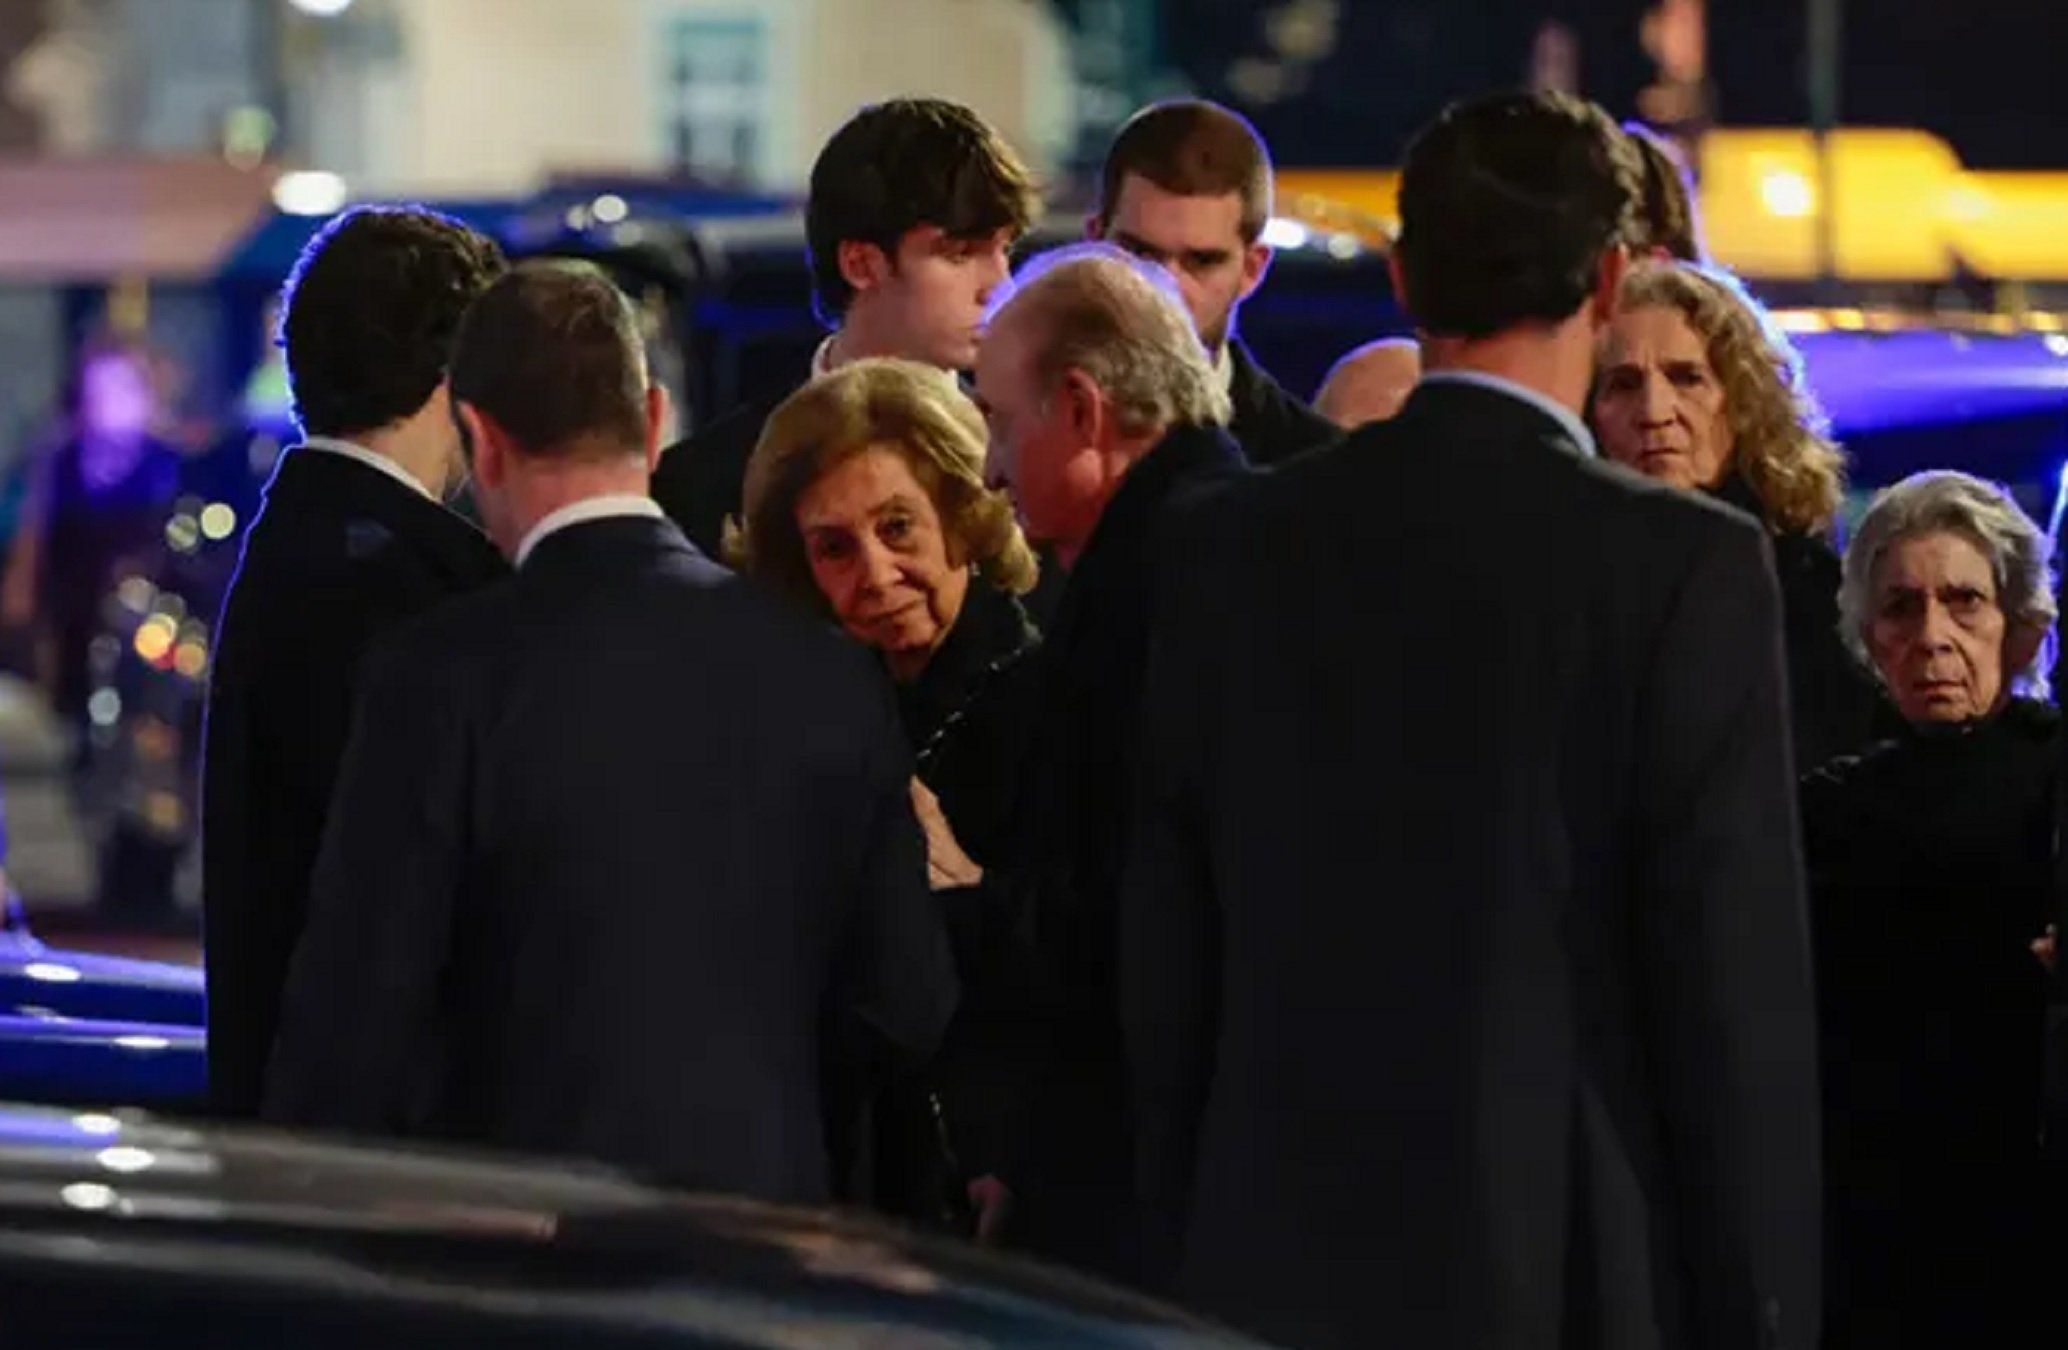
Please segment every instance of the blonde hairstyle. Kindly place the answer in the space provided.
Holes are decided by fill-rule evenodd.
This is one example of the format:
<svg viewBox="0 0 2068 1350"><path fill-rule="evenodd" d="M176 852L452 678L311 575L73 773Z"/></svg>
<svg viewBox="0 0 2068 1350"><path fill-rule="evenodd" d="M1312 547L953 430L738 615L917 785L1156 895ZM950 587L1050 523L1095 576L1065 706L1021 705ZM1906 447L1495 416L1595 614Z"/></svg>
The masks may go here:
<svg viewBox="0 0 2068 1350"><path fill-rule="evenodd" d="M1664 306L1679 312L1701 339L1724 392L1725 409L1734 438L1733 464L1760 502L1770 529L1822 535L1830 530L1844 492L1844 455L1828 435L1828 424L1804 377L1799 354L1742 286L1727 274L1686 262L1660 261L1631 268L1618 299L1623 311Z"/></svg>
<svg viewBox="0 0 2068 1350"><path fill-rule="evenodd" d="M723 548L729 562L824 612L828 606L814 579L796 516L799 499L821 477L855 455L871 449L888 449L902 458L939 513L952 562L974 566L990 582L1018 594L1035 583L1038 565L1017 524L1008 496L985 486L986 429L981 415L948 374L932 366L896 359L867 359L815 379L784 401L768 419L749 461L744 484L744 519L728 523Z"/></svg>
<svg viewBox="0 0 2068 1350"><path fill-rule="evenodd" d="M1068 370L1079 370L1095 382L1113 404L1121 430L1135 436L1158 434L1169 427L1187 424L1225 426L1232 416L1229 395L1197 335L1174 279L1163 269L1101 242L1058 247L1026 264L993 323L1026 322L1031 375L1044 394L1054 392Z"/></svg>

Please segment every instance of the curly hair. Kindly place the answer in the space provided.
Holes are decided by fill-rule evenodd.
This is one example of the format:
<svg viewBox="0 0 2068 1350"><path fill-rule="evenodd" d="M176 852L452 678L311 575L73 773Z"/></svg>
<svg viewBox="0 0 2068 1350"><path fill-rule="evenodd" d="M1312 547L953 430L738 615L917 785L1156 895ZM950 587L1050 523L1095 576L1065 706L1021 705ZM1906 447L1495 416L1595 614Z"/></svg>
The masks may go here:
<svg viewBox="0 0 2068 1350"><path fill-rule="evenodd" d="M349 438L388 427L419 412L445 378L453 342L466 309L507 267L498 244L452 218L418 207L367 207L350 210L325 226L301 253L287 284L280 331L297 418L307 434Z"/></svg>
<svg viewBox="0 0 2068 1350"><path fill-rule="evenodd" d="M809 383L782 403L768 419L746 468L743 520L728 522L724 542L726 560L824 614L831 611L813 576L796 513L799 500L813 483L852 457L870 449L890 449L901 456L940 515L952 562L973 565L990 583L1023 595L1036 583L1037 563L1023 536L1007 494L986 487L984 471L987 437L982 415L949 375L933 366L882 357L854 362Z"/></svg>
<svg viewBox="0 0 2068 1350"><path fill-rule="evenodd" d="M1829 533L1844 492L1844 454L1828 435L1828 422L1805 380L1800 356L1754 298L1729 274L1683 261L1658 261L1631 268L1618 298L1622 310L1667 307L1679 312L1703 342L1724 393L1725 408L1734 439L1733 465L1759 500L1769 527L1779 532Z"/></svg>

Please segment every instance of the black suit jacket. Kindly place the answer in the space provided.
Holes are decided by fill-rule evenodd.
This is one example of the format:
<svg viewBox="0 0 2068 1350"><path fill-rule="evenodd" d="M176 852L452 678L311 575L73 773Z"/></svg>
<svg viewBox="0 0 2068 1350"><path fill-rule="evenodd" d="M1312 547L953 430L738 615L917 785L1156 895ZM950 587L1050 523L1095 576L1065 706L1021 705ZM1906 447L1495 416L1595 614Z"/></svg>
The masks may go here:
<svg viewBox="0 0 2068 1350"><path fill-rule="evenodd" d="M248 535L224 608L212 662L205 734L202 831L210 1098L215 1109L231 1116L256 1116L276 1026L281 984L304 921L307 889L347 733L362 654L377 637L434 605L507 574L507 566L485 536L438 504L370 467L322 450L294 449L282 459Z"/></svg>
<svg viewBox="0 0 2068 1350"><path fill-rule="evenodd" d="M1229 344L1231 371L1230 392L1233 416L1228 430L1250 460L1261 466L1273 466L1340 438L1342 430L1289 393L1258 365L1243 343L1231 337Z"/></svg>
<svg viewBox="0 0 2068 1350"><path fill-rule="evenodd" d="M290 976L268 1091L268 1116L282 1122L354 1131L429 1135L527 1151L591 1156L681 1185L814 1203L828 1196L820 1079L826 1032L913 1059L930 1053L955 1003L954 978L908 796L910 764L889 692L869 655L699 555L667 521L621 517L575 525L545 538L511 581L450 605L394 636L369 673L313 887L310 920Z"/></svg>
<svg viewBox="0 0 2068 1350"><path fill-rule="evenodd" d="M1216 500L1183 532L1151 643L1140 807L1122 904L1120 975L1144 1194L1177 1246L1180 1297L1286 1343L1512 1346L1813 1346L1818 1333L1818 1121L1814 1019L1773 572L1761 531L1741 514L1581 456L1555 419L1508 394L1464 384L1429 383L1398 417Z"/></svg>

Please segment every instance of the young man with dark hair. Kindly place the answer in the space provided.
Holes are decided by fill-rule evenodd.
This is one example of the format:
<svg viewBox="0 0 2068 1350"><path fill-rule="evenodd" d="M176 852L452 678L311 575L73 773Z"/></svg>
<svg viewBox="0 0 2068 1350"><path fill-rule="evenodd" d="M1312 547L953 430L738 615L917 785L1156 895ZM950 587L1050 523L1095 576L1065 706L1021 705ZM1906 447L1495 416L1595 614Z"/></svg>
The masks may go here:
<svg viewBox="0 0 2068 1350"><path fill-rule="evenodd" d="M912 97L866 107L839 129L822 149L811 174L805 226L816 310L831 331L801 381L864 357L900 357L958 371L972 368L987 303L1009 276L1009 251L1034 220L1040 204L1033 177L1014 151L974 111L945 100ZM724 522L739 513L745 466L772 406L755 404L726 415L666 452L654 477L654 497L700 549L717 557Z"/></svg>
<svg viewBox="0 0 2068 1350"><path fill-rule="evenodd" d="M1187 1302L1288 1345L1811 1347L1820 1336L1817 1048L1774 576L1761 526L1727 506L1654 486L1598 460L1579 412L1628 261L1623 241L1640 188L1634 149L1599 108L1545 93L1500 96L1452 108L1413 145L1404 168L1396 281L1422 333L1428 373L1398 416L1205 503L1174 535L1149 647L1141 783L1121 904L1119 973L1141 1184Z"/></svg>
<svg viewBox="0 0 2068 1350"><path fill-rule="evenodd" d="M327 226L305 249L288 283L282 337L303 442L284 455L246 540L212 655L205 739L202 832L210 1093L215 1110L230 1116L255 1116L276 1025L280 988L304 919L307 889L341 756L362 652L377 636L424 609L497 578L506 567L480 532L441 503L464 473L446 387L448 349L466 306L504 270L495 243L453 220L420 209L372 208L349 212Z"/></svg>
<svg viewBox="0 0 2068 1350"><path fill-rule="evenodd" d="M1186 99L1156 104L1136 114L1117 134L1102 168L1098 210L1088 223L1088 233L1166 267L1176 275L1200 337L1217 365L1235 411L1229 430L1253 462L1272 465L1335 438L1338 429L1287 392L1262 370L1235 335L1239 305L1263 282L1273 251L1263 238L1274 204L1269 152L1250 124L1234 112L1210 102Z"/></svg>
<svg viewBox="0 0 2068 1350"><path fill-rule="evenodd" d="M521 264L480 298L458 336L450 384L485 523L516 574L393 633L371 657L311 894L309 926L289 978L266 1104L271 1120L364 1133L417 1135L613 1162L682 1186L813 1204L828 1199L828 1159L819 1088L829 1045L918 1060L932 1052L956 999L955 981L909 796L911 768L892 700L868 654L694 551L647 495L666 402L649 382L638 326L628 301L591 265L560 261Z"/></svg>

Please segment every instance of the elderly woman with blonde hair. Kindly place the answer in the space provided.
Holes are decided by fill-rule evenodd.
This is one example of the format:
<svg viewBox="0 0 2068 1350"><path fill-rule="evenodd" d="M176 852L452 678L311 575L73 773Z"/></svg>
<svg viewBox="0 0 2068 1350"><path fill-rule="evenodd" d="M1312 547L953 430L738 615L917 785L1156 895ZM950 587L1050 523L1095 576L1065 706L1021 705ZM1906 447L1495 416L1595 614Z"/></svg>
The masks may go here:
<svg viewBox="0 0 2068 1350"><path fill-rule="evenodd" d="M999 1155L1020 1108L1004 1050L1018 1033L1013 990L1004 987L990 901L1010 896L979 865L990 833L969 815L993 816L1015 762L1005 746L957 745L951 782L940 782L930 769L945 740L984 741L993 719L963 717L994 678L1032 652L1039 639L1019 599L1036 581L1036 563L1006 496L985 483L985 420L948 373L901 359L856 360L802 387L771 414L745 470L744 517L726 530L728 560L879 652L919 766L913 801L927 835L928 861L962 979L963 1007L927 1083L842 1084L828 1113L832 1147L846 1200L864 1200L908 1219L991 1234L1004 1217ZM944 1127L952 1148L939 1148Z"/></svg>
<svg viewBox="0 0 2068 1350"><path fill-rule="evenodd" d="M2029 1322L2044 1289L2021 1276L2056 1224L2041 1152L2048 943L2055 898L2060 718L2045 698L2056 605L2048 539L2003 491L1962 473L1921 473L1878 495L1847 547L1842 598L1844 634L1900 712L1901 732L1862 756L1838 761L1804 781L1802 810L1817 956L1826 1100L1834 1345L2011 1343Z"/></svg>
<svg viewBox="0 0 2068 1350"><path fill-rule="evenodd" d="M1869 743L1874 719L1873 692L1845 651L1837 633L1839 564L1829 540L1844 490L1844 460L1803 377L1799 356L1754 300L1728 275L1686 262L1660 260L1632 268L1621 293L1590 404L1589 419L1605 455L1661 482L1709 494L1756 517L1768 527L1781 592L1796 764L1805 771Z"/></svg>
<svg viewBox="0 0 2068 1350"><path fill-rule="evenodd" d="M743 520L727 531L727 555L734 564L836 622L857 640L877 650L897 687L906 730L916 750L924 747L964 704L991 669L1028 649L1036 636L1018 597L1033 587L1037 567L1006 495L985 484L986 428L981 414L946 372L904 360L876 359L853 362L802 387L771 414L746 470Z"/></svg>

